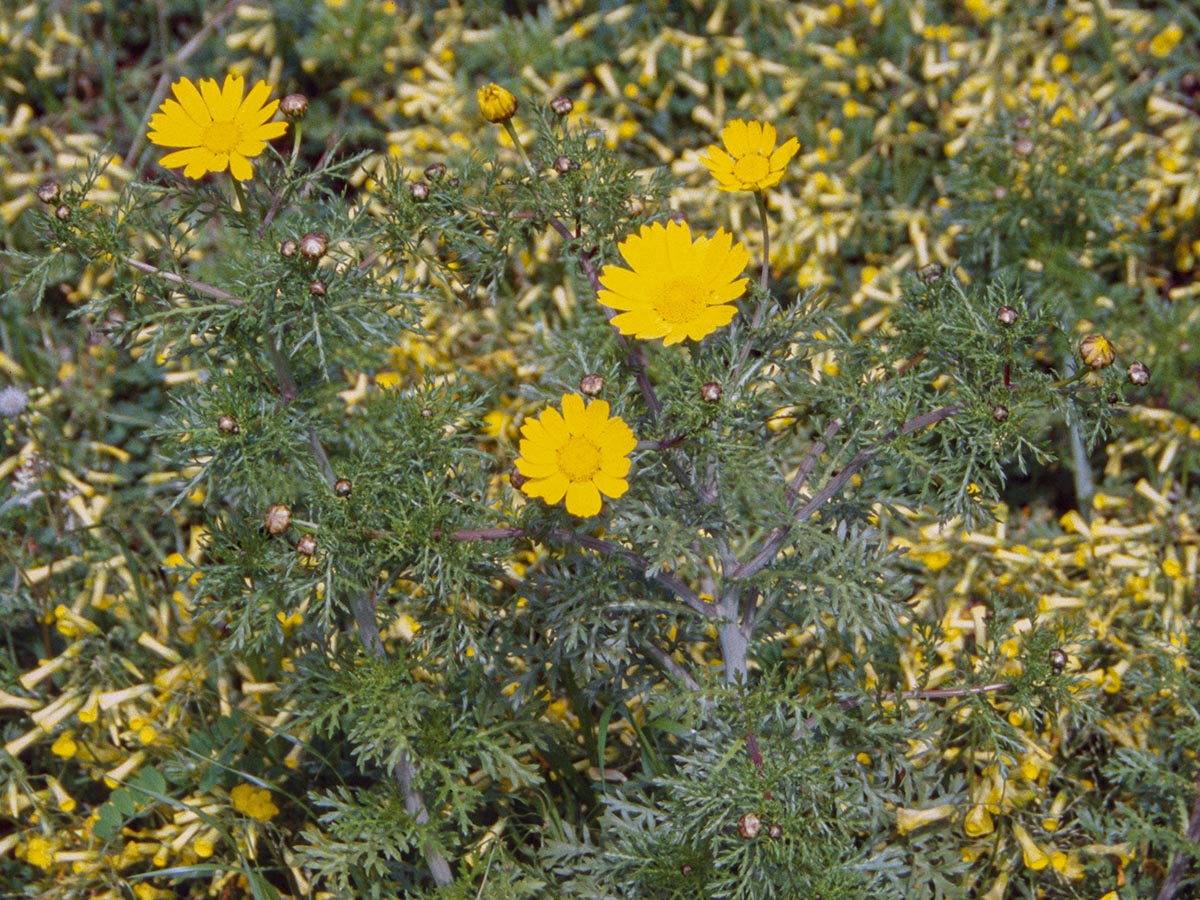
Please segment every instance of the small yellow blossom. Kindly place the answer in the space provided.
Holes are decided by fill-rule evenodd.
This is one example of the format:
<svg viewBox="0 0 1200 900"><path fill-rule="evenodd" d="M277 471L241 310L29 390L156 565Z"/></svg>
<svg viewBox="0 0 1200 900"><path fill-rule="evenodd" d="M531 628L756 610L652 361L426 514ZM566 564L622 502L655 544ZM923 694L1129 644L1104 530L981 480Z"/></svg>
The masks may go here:
<svg viewBox="0 0 1200 900"><path fill-rule="evenodd" d="M509 121L516 112L518 105L517 99L514 94L503 87L494 83L489 82L478 89L477 98L481 113L487 121L497 124Z"/></svg>
<svg viewBox="0 0 1200 900"><path fill-rule="evenodd" d="M899 834L904 835L924 826L938 822L954 815L957 808L952 804L944 804L938 806L920 809L906 808L897 808L896 813L896 829Z"/></svg>
<svg viewBox="0 0 1200 900"><path fill-rule="evenodd" d="M279 808L273 802L270 791L265 788L246 783L242 783L234 787L230 792L230 800L234 809L243 814L260 821L268 821L279 813Z"/></svg>
<svg viewBox="0 0 1200 900"><path fill-rule="evenodd" d="M1183 37L1183 29L1178 23L1172 22L1152 39L1149 46L1150 52L1158 58L1167 57Z"/></svg>

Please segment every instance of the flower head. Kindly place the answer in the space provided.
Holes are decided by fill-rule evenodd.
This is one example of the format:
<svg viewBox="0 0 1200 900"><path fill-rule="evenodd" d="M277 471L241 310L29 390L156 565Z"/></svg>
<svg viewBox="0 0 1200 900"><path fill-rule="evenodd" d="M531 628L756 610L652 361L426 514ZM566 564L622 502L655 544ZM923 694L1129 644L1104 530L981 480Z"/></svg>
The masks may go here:
<svg viewBox="0 0 1200 900"><path fill-rule="evenodd" d="M242 783L235 786L230 792L230 798L233 808L243 814L260 821L268 821L280 812L273 801L269 790L247 783Z"/></svg>
<svg viewBox="0 0 1200 900"><path fill-rule="evenodd" d="M489 82L478 89L477 98L482 115L487 121L498 124L510 120L515 113L518 105L515 95L506 89L494 83Z"/></svg>
<svg viewBox="0 0 1200 900"><path fill-rule="evenodd" d="M788 163L800 148L794 136L779 147L775 147L777 136L774 126L768 123L750 122L735 120L727 124L722 133L723 149L714 144L707 148L708 156L700 159L718 182L719 189L725 191L758 191L775 186L781 181Z"/></svg>
<svg viewBox="0 0 1200 900"><path fill-rule="evenodd" d="M662 338L666 346L688 339L699 340L731 321L737 310L731 303L744 293L748 280L738 277L749 262L749 253L741 243L733 244L729 234L720 229L711 237L692 237L688 224L673 222L666 226L656 223L625 239L618 248L629 268L606 265L599 278L604 289L597 294L600 304L623 312L611 320L620 333L642 339Z"/></svg>
<svg viewBox="0 0 1200 900"><path fill-rule="evenodd" d="M150 121L149 141L157 145L177 149L161 159L161 164L169 168L184 167L184 177L199 179L209 172L221 172L228 168L235 179L245 181L252 177L254 171L248 159L263 153L267 141L282 135L287 131L287 122L269 122L279 104L279 100L267 101L271 88L264 82L259 82L244 95L244 78L230 73L220 88L214 79L201 79L198 86L185 77L171 86L175 99L166 99Z"/></svg>
<svg viewBox="0 0 1200 900"><path fill-rule="evenodd" d="M537 418L526 421L521 430L520 455L515 464L517 471L528 479L519 488L528 496L541 498L551 506L564 500L569 513L583 518L600 512L602 494L613 499L621 496L629 489L625 478L630 468L629 454L637 443L631 430L621 418L609 416L609 404L603 400L594 400L585 407L584 398L577 393L563 396L561 414L554 408L548 408Z"/></svg>

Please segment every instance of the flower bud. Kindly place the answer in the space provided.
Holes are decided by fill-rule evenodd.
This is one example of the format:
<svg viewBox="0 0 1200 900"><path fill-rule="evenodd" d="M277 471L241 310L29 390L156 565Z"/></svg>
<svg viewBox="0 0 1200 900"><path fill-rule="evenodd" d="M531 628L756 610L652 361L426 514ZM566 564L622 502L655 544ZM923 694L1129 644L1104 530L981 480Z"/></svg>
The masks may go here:
<svg viewBox="0 0 1200 900"><path fill-rule="evenodd" d="M1068 661L1068 657L1065 651L1060 648L1054 648L1049 655L1049 663L1053 674L1060 674L1065 667Z"/></svg>
<svg viewBox="0 0 1200 900"><path fill-rule="evenodd" d="M564 117L572 111L573 107L573 102L570 98L560 95L553 98L550 102L550 107L553 112L560 117Z"/></svg>
<svg viewBox="0 0 1200 900"><path fill-rule="evenodd" d="M492 123L497 124L509 121L516 112L518 105L517 98L508 90L494 83L489 82L480 88L477 93L477 98L481 113L486 120Z"/></svg>
<svg viewBox="0 0 1200 900"><path fill-rule="evenodd" d="M778 840L782 838L783 834L783 829L781 825L777 823L772 823L768 828L768 835L771 839Z"/></svg>
<svg viewBox="0 0 1200 900"><path fill-rule="evenodd" d="M738 821L738 831L741 837L747 840L751 840L757 838L761 831L762 825L760 817L755 813L750 812L742 815Z"/></svg>
<svg viewBox="0 0 1200 900"><path fill-rule="evenodd" d="M510 471L509 479L511 486L515 489L520 490L528 481L530 479L514 467Z"/></svg>
<svg viewBox="0 0 1200 900"><path fill-rule="evenodd" d="M425 176L431 181L439 181L444 177L447 171L446 164L439 162L435 162L425 167L424 172Z"/></svg>
<svg viewBox="0 0 1200 900"><path fill-rule="evenodd" d="M430 188L428 184L422 181L417 181L409 184L409 191L414 201L419 202L427 200L430 194Z"/></svg>
<svg viewBox="0 0 1200 900"><path fill-rule="evenodd" d="M921 268L918 272L918 276L924 283L932 283L941 279L944 273L943 268L934 262Z"/></svg>
<svg viewBox="0 0 1200 900"><path fill-rule="evenodd" d="M1028 156L1034 151L1034 143L1032 139L1027 136L1023 136L1016 139L1013 144L1013 152L1019 156Z"/></svg>
<svg viewBox="0 0 1200 900"><path fill-rule="evenodd" d="M309 106L309 100L304 94L298 93L293 93L281 98L278 109L286 117L292 119L303 119L307 113Z"/></svg>
<svg viewBox="0 0 1200 900"><path fill-rule="evenodd" d="M1015 308L1005 305L998 308L996 312L996 320L998 324L1004 327L1010 327L1015 323L1018 317L1018 312Z"/></svg>
<svg viewBox="0 0 1200 900"><path fill-rule="evenodd" d="M317 548L317 541L314 535L308 534L303 534L297 541L296 546L296 550L299 555L309 557L313 556L316 552Z"/></svg>
<svg viewBox="0 0 1200 900"><path fill-rule="evenodd" d="M54 214L57 219L61 221L65 221L69 219L71 215L71 211L70 207L64 204L57 207Z"/></svg>
<svg viewBox="0 0 1200 900"><path fill-rule="evenodd" d="M584 376L581 380L579 386L580 391L584 396L594 397L600 394L605 388L605 381L603 377L597 373L591 373Z"/></svg>
<svg viewBox="0 0 1200 900"><path fill-rule="evenodd" d="M1001 404L997 404L992 409L992 418L998 423L1002 423L1008 420L1010 413L1007 407Z"/></svg>
<svg viewBox="0 0 1200 900"><path fill-rule="evenodd" d="M301 254L308 259L319 259L327 253L329 237L325 232L307 232L300 238L299 247Z"/></svg>
<svg viewBox="0 0 1200 900"><path fill-rule="evenodd" d="M1002 201L1007 198L1008 192L1006 188L1000 184L992 188L992 198L996 201Z"/></svg>
<svg viewBox="0 0 1200 900"><path fill-rule="evenodd" d="M276 536L285 532L290 525L292 514L290 508L283 504L272 504L267 510L264 517L264 524L268 533Z"/></svg>
<svg viewBox="0 0 1200 900"><path fill-rule="evenodd" d="M555 171L560 174L564 174L574 168L579 167L571 158L565 155L559 155L554 161L552 165Z"/></svg>
<svg viewBox="0 0 1200 900"><path fill-rule="evenodd" d="M645 211L645 203L641 198L635 197L630 197L625 203L626 210L629 216L636 217L642 215Z"/></svg>
<svg viewBox="0 0 1200 900"><path fill-rule="evenodd" d="M240 434L240 427L235 417L229 414L224 414L218 417L217 427L222 434L232 435Z"/></svg>
<svg viewBox="0 0 1200 900"><path fill-rule="evenodd" d="M707 402L717 402L722 397L722 387L716 382L707 382L701 388L701 396Z"/></svg>
<svg viewBox="0 0 1200 900"><path fill-rule="evenodd" d="M333 487L335 495L341 498L346 498L350 496L352 491L352 483L349 478L341 477L336 480Z"/></svg>
<svg viewBox="0 0 1200 900"><path fill-rule="evenodd" d="M61 191L59 184L53 180L49 180L44 182L37 188L36 193L38 200L47 205L55 203L60 199Z"/></svg>
<svg viewBox="0 0 1200 900"><path fill-rule="evenodd" d="M295 240L289 239L281 242L279 249L280 255L286 258L293 257L299 249L298 244Z"/></svg>
<svg viewBox="0 0 1200 900"><path fill-rule="evenodd" d="M324 297L327 292L327 284L321 279L314 279L309 285L309 294L315 297Z"/></svg>
<svg viewBox="0 0 1200 900"><path fill-rule="evenodd" d="M1147 384L1151 378L1151 374L1147 366L1139 361L1135 361L1128 366L1127 375L1129 381L1133 384L1139 386L1143 386Z"/></svg>
<svg viewBox="0 0 1200 900"><path fill-rule="evenodd" d="M1102 335L1092 334L1083 338L1079 346L1079 354L1083 362L1091 368L1098 370L1111 366L1115 359L1115 351L1110 341Z"/></svg>

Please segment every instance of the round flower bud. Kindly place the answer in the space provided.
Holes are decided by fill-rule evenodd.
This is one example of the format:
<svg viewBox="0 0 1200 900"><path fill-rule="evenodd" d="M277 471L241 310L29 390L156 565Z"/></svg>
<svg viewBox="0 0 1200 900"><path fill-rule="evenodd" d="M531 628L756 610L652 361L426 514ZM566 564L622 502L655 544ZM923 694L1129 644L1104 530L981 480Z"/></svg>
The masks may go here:
<svg viewBox="0 0 1200 900"><path fill-rule="evenodd" d="M299 246L301 254L307 259L318 259L324 256L328 249L328 235L324 232L309 232L300 237Z"/></svg>
<svg viewBox="0 0 1200 900"><path fill-rule="evenodd" d="M327 284L321 279L314 279L309 285L309 294L315 297L325 297L327 290Z"/></svg>
<svg viewBox="0 0 1200 900"><path fill-rule="evenodd" d="M519 490L528 482L529 478L513 467L510 472L509 478L511 486L515 489Z"/></svg>
<svg viewBox="0 0 1200 900"><path fill-rule="evenodd" d="M701 396L707 402L716 402L722 397L722 387L716 382L707 382L701 388Z"/></svg>
<svg viewBox="0 0 1200 900"><path fill-rule="evenodd" d="M1147 384L1151 378L1151 374L1147 366L1139 361L1135 361L1128 366L1127 375L1129 381L1135 385L1139 386L1143 386Z"/></svg>
<svg viewBox="0 0 1200 900"><path fill-rule="evenodd" d="M997 404L992 409L992 418L998 423L1004 423L1009 417L1010 413L1007 407L1001 404Z"/></svg>
<svg viewBox="0 0 1200 900"><path fill-rule="evenodd" d="M996 312L996 320L998 324L1004 327L1010 327L1015 323L1018 317L1018 313L1016 309L1007 305L1005 305L998 308Z"/></svg>
<svg viewBox="0 0 1200 900"><path fill-rule="evenodd" d="M444 163L436 162L427 166L424 170L425 177L432 181L439 181L445 176L447 169Z"/></svg>
<svg viewBox="0 0 1200 900"><path fill-rule="evenodd" d="M218 430L224 434L231 435L235 435L240 433L240 427L234 415L224 414L219 416L217 424Z"/></svg>
<svg viewBox="0 0 1200 900"><path fill-rule="evenodd" d="M1015 120L1015 127L1020 130L1026 130L1030 128L1031 124L1031 120L1028 116L1022 115Z"/></svg>
<svg viewBox="0 0 1200 900"><path fill-rule="evenodd" d="M754 813L746 813L741 816L738 821L738 831L741 837L748 840L756 838L761 833L762 823L760 817Z"/></svg>
<svg viewBox="0 0 1200 900"><path fill-rule="evenodd" d="M415 202L422 202L428 199L430 192L430 188L428 184L422 181L418 181L410 184L409 189L410 194Z"/></svg>
<svg viewBox="0 0 1200 900"><path fill-rule="evenodd" d="M289 239L281 242L279 249L280 255L286 258L294 257L299 248L298 244L295 240Z"/></svg>
<svg viewBox="0 0 1200 900"><path fill-rule="evenodd" d="M1034 151L1034 143L1032 139L1027 136L1023 136L1016 139L1013 144L1013 152L1019 156L1028 156Z"/></svg>
<svg viewBox="0 0 1200 900"><path fill-rule="evenodd" d="M352 491L352 481L348 478L343 477L337 479L334 484L333 488L335 495L341 498L346 498L350 496Z"/></svg>
<svg viewBox="0 0 1200 900"><path fill-rule="evenodd" d="M44 182L37 188L36 193L38 200L45 204L52 204L57 202L61 195L61 190L59 184L53 180L49 180Z"/></svg>
<svg viewBox="0 0 1200 900"><path fill-rule="evenodd" d="M1110 341L1102 335L1092 334L1083 338L1078 349L1079 354L1083 362L1091 368L1098 370L1112 365L1115 359L1115 351Z"/></svg>
<svg viewBox="0 0 1200 900"><path fill-rule="evenodd" d="M624 202L628 215L635 217L643 214L645 210L645 203L641 198L633 197Z"/></svg>
<svg viewBox="0 0 1200 900"><path fill-rule="evenodd" d="M71 211L70 207L64 204L57 207L54 214L57 219L61 221L65 221L69 219L71 215Z"/></svg>
<svg viewBox="0 0 1200 900"><path fill-rule="evenodd" d="M781 839L783 835L783 827L777 823L772 823L768 829L768 833L769 837L775 840Z"/></svg>
<svg viewBox="0 0 1200 900"><path fill-rule="evenodd" d="M693 873L694 869L692 865L688 863L681 864L680 871L681 875L685 876L689 876Z"/></svg>
<svg viewBox="0 0 1200 900"><path fill-rule="evenodd" d="M998 185L992 189L992 196L994 200L1001 201L1007 198L1008 192L1004 186Z"/></svg>
<svg viewBox="0 0 1200 900"><path fill-rule="evenodd" d="M552 165L555 171L560 174L564 174L574 168L577 168L577 164L569 157L565 155L559 155L554 161Z"/></svg>
<svg viewBox="0 0 1200 900"><path fill-rule="evenodd" d="M600 394L605 388L605 381L603 377L596 373L591 373L584 376L581 380L579 386L580 391L584 396L594 397Z"/></svg>
<svg viewBox="0 0 1200 900"><path fill-rule="evenodd" d="M518 105L517 99L513 93L494 83L489 82L480 88L477 93L477 98L481 113L487 121L497 124L509 121L516 112Z"/></svg>
<svg viewBox="0 0 1200 900"><path fill-rule="evenodd" d="M296 546L296 550L299 555L310 557L316 553L317 547L317 541L314 535L308 534L303 534L297 541Z"/></svg>
<svg viewBox="0 0 1200 900"><path fill-rule="evenodd" d="M276 536L285 532L290 525L292 514L290 508L283 504L272 504L267 510L264 517L264 524L268 533Z"/></svg>
<svg viewBox="0 0 1200 900"><path fill-rule="evenodd" d="M1068 657L1065 651L1060 648L1054 648L1049 655L1049 660L1052 672L1057 675L1062 672L1068 661Z"/></svg>
<svg viewBox="0 0 1200 900"><path fill-rule="evenodd" d="M553 112L560 117L564 117L572 111L573 107L573 102L570 98L560 95L553 98L550 102L550 107Z"/></svg>
<svg viewBox="0 0 1200 900"><path fill-rule="evenodd" d="M292 119L302 119L307 113L309 105L309 100L304 94L298 93L293 93L282 98L279 103L279 111L286 117Z"/></svg>

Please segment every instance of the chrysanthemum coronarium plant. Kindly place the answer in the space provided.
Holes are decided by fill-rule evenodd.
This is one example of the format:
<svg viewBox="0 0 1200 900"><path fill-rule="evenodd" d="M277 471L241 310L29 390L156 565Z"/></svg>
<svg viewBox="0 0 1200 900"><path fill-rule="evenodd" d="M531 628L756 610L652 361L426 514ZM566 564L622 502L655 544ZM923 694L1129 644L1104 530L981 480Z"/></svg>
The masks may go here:
<svg viewBox="0 0 1200 900"><path fill-rule="evenodd" d="M992 817L978 776L913 754L911 741L979 747L1002 780L1020 739L1010 709L1051 718L1071 699L1072 666L1051 664L1071 636L1024 616L1029 661L1018 666L985 635L1021 617L1010 607L973 618L974 654L948 663L938 605L915 601L919 568L899 550L907 518L926 512L962 530L990 520L1010 471L1060 450L1044 442L1047 414L1092 429L1135 370L1105 335L1064 331L1059 316L1007 283L970 284L967 271L922 270L882 327L851 332L820 297L790 294L788 272L771 264L772 191L804 173L784 124L733 119L703 155L713 197L752 198L758 218L743 234L705 208L672 208L667 175L643 173L573 113L570 97L539 97L486 81L473 98L488 130L472 154L431 159L418 173L335 152L307 153L299 126L310 100L235 76L178 80L150 123L149 142L168 150L111 209L89 202L89 181L64 183L47 204L46 231L58 253L111 261L115 280L81 312L171 370L174 412L159 430L174 441L180 502L199 503L200 532L177 604L186 610L198 667L212 666L213 706L221 710L224 671L244 672L273 692L270 739L248 742L233 719L161 762L173 779L146 802L181 805L190 766L227 797L243 832L273 839L208 845L209 865L294 875L253 880L300 896L299 883L340 896L789 897L956 896L930 884L977 886L964 849ZM1016 858L1034 838L1018 823L996 837ZM142 811L113 806L110 836ZM1071 356L1079 365L1059 372L1047 361Z"/></svg>

